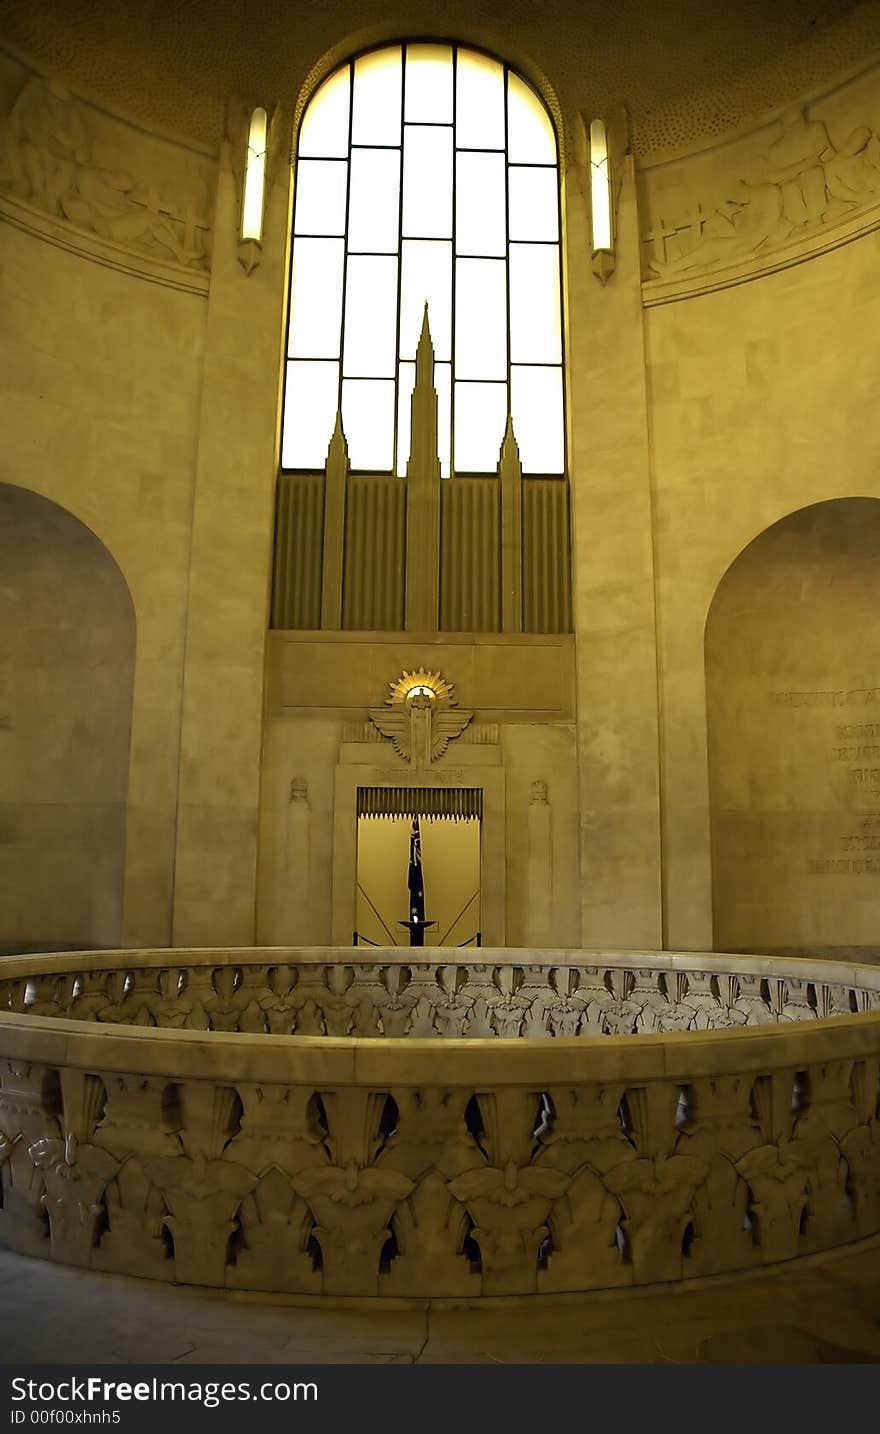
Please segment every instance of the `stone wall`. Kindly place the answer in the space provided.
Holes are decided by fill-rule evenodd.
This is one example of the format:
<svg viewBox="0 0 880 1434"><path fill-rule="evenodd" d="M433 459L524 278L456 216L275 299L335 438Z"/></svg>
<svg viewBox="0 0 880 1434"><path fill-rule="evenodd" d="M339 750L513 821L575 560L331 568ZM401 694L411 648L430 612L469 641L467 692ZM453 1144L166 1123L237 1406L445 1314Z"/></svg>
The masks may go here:
<svg viewBox="0 0 880 1434"><path fill-rule="evenodd" d="M499 823L487 890L496 940L707 949L713 939L704 627L714 593L731 563L761 531L804 506L846 496L880 497L880 439L870 417L877 376L880 79L875 69L776 115L722 147L637 164L618 133L616 267L604 286L591 271L584 135L574 91L562 95L525 64L556 114L565 113L563 194L573 613L566 706L547 701L544 657L534 653L519 713L461 691L479 721L499 727L482 756ZM273 633L264 701L279 369L283 340L290 183L286 128L309 94L286 96L277 117L263 250L250 273L239 263L240 114L217 153L168 141L127 124L7 60L0 71L0 221L4 389L9 398L0 479L50 498L88 526L116 561L131 593L137 623L122 942L233 943L253 940L336 939L348 920L349 877L342 845L341 770L359 766L346 734L381 696L352 676L347 702L275 698ZM310 813L306 887L291 887L287 860L291 783L303 779ZM384 683L396 674L395 635L364 634L360 663ZM848 907L826 882L827 926L800 923L795 944L816 942ZM792 944L765 921L747 927L753 945ZM436 635L427 635L406 660L432 666ZM329 672L339 662L338 635L328 634L319 663ZM461 654L483 651L462 634ZM862 926L839 944L862 945ZM331 61L314 54L314 75Z"/></svg>

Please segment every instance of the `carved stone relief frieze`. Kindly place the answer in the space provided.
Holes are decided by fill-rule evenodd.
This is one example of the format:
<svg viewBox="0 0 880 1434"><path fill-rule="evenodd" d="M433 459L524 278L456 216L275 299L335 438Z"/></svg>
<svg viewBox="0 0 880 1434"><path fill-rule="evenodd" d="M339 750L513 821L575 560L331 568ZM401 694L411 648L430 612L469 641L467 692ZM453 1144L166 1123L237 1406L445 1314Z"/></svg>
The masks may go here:
<svg viewBox="0 0 880 1434"><path fill-rule="evenodd" d="M854 86L808 105L791 106L774 123L731 145L644 172L641 177L643 224L642 245L644 277L657 280L685 280L735 265L752 264L761 269L776 252L811 240L821 249L837 231L880 202L880 76L875 73Z"/></svg>
<svg viewBox="0 0 880 1434"><path fill-rule="evenodd" d="M6 196L86 234L188 269L204 272L209 266L211 230L210 210L214 165L210 157L137 131L80 100L63 85L20 70L17 90L11 82L10 61L3 59L7 108L0 112L0 196Z"/></svg>

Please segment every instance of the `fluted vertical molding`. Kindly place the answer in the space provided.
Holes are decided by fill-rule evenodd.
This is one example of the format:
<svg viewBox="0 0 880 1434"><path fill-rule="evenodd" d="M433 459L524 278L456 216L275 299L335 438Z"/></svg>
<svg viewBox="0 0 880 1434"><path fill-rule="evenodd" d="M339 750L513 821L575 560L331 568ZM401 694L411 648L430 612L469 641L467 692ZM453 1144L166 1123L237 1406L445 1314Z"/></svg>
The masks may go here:
<svg viewBox="0 0 880 1434"><path fill-rule="evenodd" d="M512 418L509 413L500 455L499 472L501 491L502 632L521 632L523 628L522 573L522 494L521 487L522 471L518 446L514 434Z"/></svg>
<svg viewBox="0 0 880 1434"><path fill-rule="evenodd" d="M342 425L341 413L338 412L325 466L321 624L322 629L338 630L341 626L345 491L349 467L348 449Z"/></svg>
<svg viewBox="0 0 880 1434"><path fill-rule="evenodd" d="M439 622L439 544L440 468L437 439L437 396L433 381L434 354L426 304L416 360L416 376L411 408L411 454L407 469L406 581L405 626L407 630L422 631L436 630Z"/></svg>
<svg viewBox="0 0 880 1434"><path fill-rule="evenodd" d="M287 818L285 861L282 904L281 937L285 944L305 943L312 939L310 928L310 810L307 781L298 776L291 781Z"/></svg>
<svg viewBox="0 0 880 1434"><path fill-rule="evenodd" d="M552 847L551 814L546 781L534 781L531 786L527 828L528 843L526 881L526 904L524 942L526 946L539 948L551 946L553 940L552 925Z"/></svg>

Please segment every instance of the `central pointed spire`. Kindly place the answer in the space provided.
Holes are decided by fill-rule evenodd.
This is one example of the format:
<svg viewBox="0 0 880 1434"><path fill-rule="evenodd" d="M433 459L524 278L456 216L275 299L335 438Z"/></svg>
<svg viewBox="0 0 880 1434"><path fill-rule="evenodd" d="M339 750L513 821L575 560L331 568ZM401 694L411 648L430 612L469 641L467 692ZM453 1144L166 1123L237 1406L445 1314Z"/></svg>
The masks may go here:
<svg viewBox="0 0 880 1434"><path fill-rule="evenodd" d="M427 300L424 306L423 318L416 355L416 385L418 386L426 380L433 385L434 351L430 328L428 306Z"/></svg>
<svg viewBox="0 0 880 1434"><path fill-rule="evenodd" d="M436 629L439 619L439 535L440 465L438 451L438 402L434 382L434 352L426 302L416 357L416 373L411 405L411 445L407 470L406 629L427 632Z"/></svg>

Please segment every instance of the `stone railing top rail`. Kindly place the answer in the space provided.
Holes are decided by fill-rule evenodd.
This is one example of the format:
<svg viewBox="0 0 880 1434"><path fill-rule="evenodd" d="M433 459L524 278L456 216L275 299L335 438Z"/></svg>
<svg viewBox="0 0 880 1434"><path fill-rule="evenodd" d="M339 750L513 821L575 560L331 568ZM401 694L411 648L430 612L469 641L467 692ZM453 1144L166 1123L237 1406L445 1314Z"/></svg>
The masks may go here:
<svg viewBox="0 0 880 1434"><path fill-rule="evenodd" d="M0 1054L7 1061L37 1061L81 1069L211 1081L302 1084L322 1089L352 1085L387 1089L425 1084L477 1089L501 1085L536 1089L625 1079L627 1084L773 1070L794 1072L809 1065L855 1060L876 1054L880 1043L880 1011L872 1000L869 1008L855 1013L732 1028L623 1035L507 1040L455 1037L443 1039L300 1035L152 1028L110 1023L101 1025L60 1016L0 1010ZM538 965L537 956L550 970L568 963L582 967L730 972L788 980L829 982L839 989L880 989L880 973L874 968L795 958L754 958L704 954L495 951L483 948L479 965ZM118 970L122 954L129 969L262 964L352 965L348 949L249 949L226 951L101 952L85 968ZM5 960L0 967L0 980L83 971L89 952ZM376 964L387 965L386 954L408 965L407 956L381 951Z"/></svg>
<svg viewBox="0 0 880 1434"><path fill-rule="evenodd" d="M0 958L0 981L84 972L193 967L257 966L269 969L283 964L295 968L337 966L371 968L395 965L418 967L540 967L548 972L559 967L617 970L649 969L658 972L701 972L799 980L880 992L880 966L818 957L756 956L737 953L630 951L596 949L397 947L313 947L157 948L31 953Z"/></svg>

